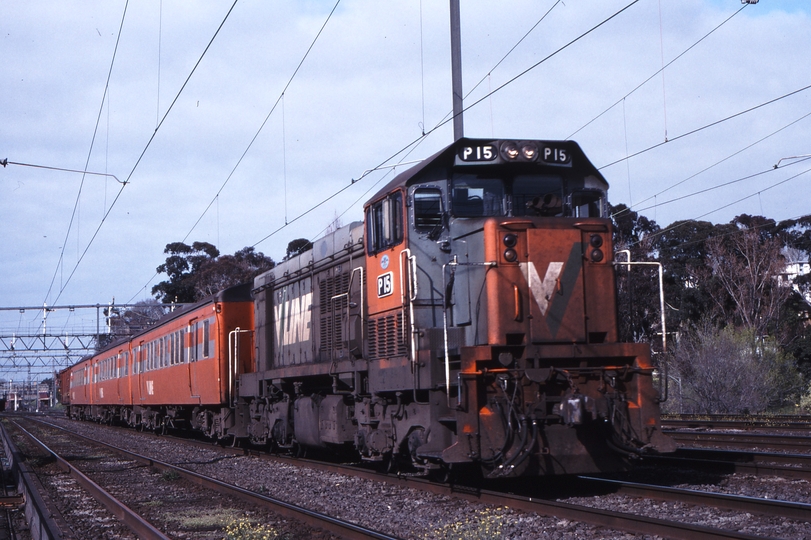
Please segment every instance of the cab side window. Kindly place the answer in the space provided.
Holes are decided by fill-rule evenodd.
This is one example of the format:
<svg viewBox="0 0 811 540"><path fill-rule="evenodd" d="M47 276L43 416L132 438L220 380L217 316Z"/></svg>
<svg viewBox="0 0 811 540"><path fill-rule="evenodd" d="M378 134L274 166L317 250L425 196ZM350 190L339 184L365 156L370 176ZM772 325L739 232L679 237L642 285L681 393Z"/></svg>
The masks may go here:
<svg viewBox="0 0 811 540"><path fill-rule="evenodd" d="M574 217L602 217L603 202L604 198L604 192L597 190L585 190L572 193L572 213Z"/></svg>
<svg viewBox="0 0 811 540"><path fill-rule="evenodd" d="M403 242L403 206L402 195L399 191L389 195L388 197L369 206L367 210L367 249L370 255Z"/></svg>
<svg viewBox="0 0 811 540"><path fill-rule="evenodd" d="M419 231L431 231L442 225L442 193L440 189L436 188L419 188L414 191L413 197L414 209L414 226Z"/></svg>

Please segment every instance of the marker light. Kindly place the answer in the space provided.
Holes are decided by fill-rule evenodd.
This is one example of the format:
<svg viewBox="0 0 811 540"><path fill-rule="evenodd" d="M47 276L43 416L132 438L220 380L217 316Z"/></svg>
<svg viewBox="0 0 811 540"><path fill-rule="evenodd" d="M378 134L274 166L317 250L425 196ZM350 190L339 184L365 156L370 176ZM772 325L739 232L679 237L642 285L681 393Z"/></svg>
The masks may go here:
<svg viewBox="0 0 811 540"><path fill-rule="evenodd" d="M515 247L517 243L517 236L514 234L509 233L511 234L506 234L503 239L503 244L509 248Z"/></svg>
<svg viewBox="0 0 811 540"><path fill-rule="evenodd" d="M506 143L502 149L505 157L511 160L518 158L519 154L519 150L517 146L513 143Z"/></svg>
<svg viewBox="0 0 811 540"><path fill-rule="evenodd" d="M595 235L591 235L589 240L592 247L597 248L601 247L603 243L603 238L599 235L593 234Z"/></svg>
<svg viewBox="0 0 811 540"><path fill-rule="evenodd" d="M512 249L506 249L503 255L504 259L508 262L514 262L516 261L518 256L516 251Z"/></svg>
<svg viewBox="0 0 811 540"><path fill-rule="evenodd" d="M593 249L591 253L591 260L594 262L600 262L602 261L604 256L602 251L599 249Z"/></svg>
<svg viewBox="0 0 811 540"><path fill-rule="evenodd" d="M525 144L521 150L524 158L531 161L536 158L538 154L538 150L536 146L531 144Z"/></svg>

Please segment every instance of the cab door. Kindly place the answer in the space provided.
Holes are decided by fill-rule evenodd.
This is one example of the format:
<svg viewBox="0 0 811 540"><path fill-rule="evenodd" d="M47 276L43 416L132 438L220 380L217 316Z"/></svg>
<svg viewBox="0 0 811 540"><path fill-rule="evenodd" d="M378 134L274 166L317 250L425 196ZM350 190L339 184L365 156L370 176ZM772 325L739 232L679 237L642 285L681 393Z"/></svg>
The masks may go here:
<svg viewBox="0 0 811 540"><path fill-rule="evenodd" d="M388 359L398 357L410 357L410 333L411 318L409 312L410 304L414 290L414 256L405 248L404 211L404 193L398 189L368 204L366 208L366 254L368 313L368 355L370 359Z"/></svg>

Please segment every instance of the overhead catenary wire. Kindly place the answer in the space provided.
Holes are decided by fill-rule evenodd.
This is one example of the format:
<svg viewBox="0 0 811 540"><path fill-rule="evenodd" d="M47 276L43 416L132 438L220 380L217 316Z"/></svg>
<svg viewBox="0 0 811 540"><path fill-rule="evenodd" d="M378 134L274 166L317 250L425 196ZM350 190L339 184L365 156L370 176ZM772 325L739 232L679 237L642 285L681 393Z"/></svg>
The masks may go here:
<svg viewBox="0 0 811 540"><path fill-rule="evenodd" d="M746 200L759 195L763 192L771 190L793 180L811 172L811 167L764 188L723 205L697 216L678 222L646 236L645 240L654 238L683 225L686 223L700 220L712 214L725 209ZM636 245L643 240L629 244L631 246ZM764 171L756 174L762 174L769 171ZM775 169L769 169L770 172Z"/></svg>
<svg viewBox="0 0 811 540"><path fill-rule="evenodd" d="M65 250L78 210L86 174L97 174L86 172L89 165L104 107L104 104L107 99L108 95L110 81L114 67L124 23L126 17L128 5L128 0L125 3L113 52L95 125L84 168L84 171L70 171L73 172L81 172L82 176L74 205L58 260L47 291L44 298L43 304L47 302L52 291L57 276L63 267L63 261L65 254ZM64 289L65 283L60 283L60 293ZM41 168L54 168L50 167L39 166Z"/></svg>
<svg viewBox="0 0 811 540"><path fill-rule="evenodd" d="M240 156L232 169L212 199L192 226L183 238L182 242L186 241L207 213L231 179L248 153L251 149L279 104L283 102L284 96L290 86L320 37L329 21L332 17L341 1L337 0L335 4L322 25L305 53L301 59L268 113ZM130 302L142 291L143 292L158 274L157 271L140 290L131 297ZM286 197L285 199L285 227L287 224ZM286 175L286 163L285 165L285 177Z"/></svg>
<svg viewBox="0 0 811 540"><path fill-rule="evenodd" d="M663 194L672 189L702 174L761 143L790 127L811 116L811 111L763 137L730 154L697 172L640 201L635 204L629 204L629 207L620 212L616 213L612 217L635 209L640 205ZM641 211L650 208L650 207L639 209ZM778 168L779 163L773 167ZM662 206L660 204L655 205Z"/></svg>
<svg viewBox="0 0 811 540"><path fill-rule="evenodd" d="M100 222L84 250L79 257L74 267L53 302L55 302L59 299L83 260L120 197L139 165L144 156L154 140L158 132L166 119L171 112L188 83L200 64L235 7L239 0L234 1L195 64L155 129L152 133L141 153L127 176L123 182L121 182L121 187L107 210L104 214Z"/></svg>
<svg viewBox="0 0 811 540"><path fill-rule="evenodd" d="M675 202L706 193L738 183L772 173L776 170L773 166L769 168L743 177L697 191L662 202L658 202L654 205L639 209L638 212L640 212L654 208L660 207ZM802 160L794 163L799 163L806 160ZM804 171L802 174L809 171Z"/></svg>
<svg viewBox="0 0 811 540"><path fill-rule="evenodd" d="M379 169L429 136L454 119L446 117L431 129L410 142L366 172L359 178L341 188L292 219L288 223L277 228L261 239L253 244L254 247L265 241L284 229L291 224L308 215L345 191L364 178L371 171ZM486 100L491 96L507 87L572 45L587 36L618 16L641 0L634 0L605 19L579 35L510 79L482 97L462 109L461 113L465 112Z"/></svg>
<svg viewBox="0 0 811 540"><path fill-rule="evenodd" d="M808 85L770 100L702 126L686 132L666 141L658 143L597 168L602 170L655 149L664 145L697 133L759 109L778 102L794 95L805 91L811 89L811 85Z"/></svg>
<svg viewBox="0 0 811 540"><path fill-rule="evenodd" d="M629 92L616 101L592 119L569 135L566 139L570 139L575 135L590 125L633 94L642 87L670 66L716 31L723 26L744 9L747 5L744 5L731 15L675 57L661 68L652 74L646 79L640 83Z"/></svg>

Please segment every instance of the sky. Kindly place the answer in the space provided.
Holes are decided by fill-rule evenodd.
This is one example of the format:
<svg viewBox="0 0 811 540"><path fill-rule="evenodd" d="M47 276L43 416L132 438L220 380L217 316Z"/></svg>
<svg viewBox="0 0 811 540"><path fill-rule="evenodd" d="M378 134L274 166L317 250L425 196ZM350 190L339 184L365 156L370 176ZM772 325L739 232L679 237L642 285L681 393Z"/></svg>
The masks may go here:
<svg viewBox="0 0 811 540"><path fill-rule="evenodd" d="M425 158L453 141L448 1L302 0L256 1L5 1L0 18L0 159L10 163L0 170L0 234L5 248L0 258L0 308L134 303L151 298L151 288L167 276L155 274L167 243L206 241L227 255L249 245L279 262L292 238L316 238L337 219L343 224L360 219L363 201L414 160ZM663 226L684 218L724 223L743 213L783 220L809 214L810 161L784 159L811 154L810 4L803 0L763 0L748 6L737 0L520 0L500 2L461 1L462 58L465 136L531 139L574 139L609 181L611 203L624 203ZM0 310L0 334L42 332L42 310ZM58 310L48 315L49 329L67 334L96 326L96 310Z"/></svg>

